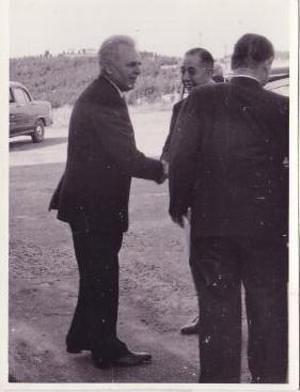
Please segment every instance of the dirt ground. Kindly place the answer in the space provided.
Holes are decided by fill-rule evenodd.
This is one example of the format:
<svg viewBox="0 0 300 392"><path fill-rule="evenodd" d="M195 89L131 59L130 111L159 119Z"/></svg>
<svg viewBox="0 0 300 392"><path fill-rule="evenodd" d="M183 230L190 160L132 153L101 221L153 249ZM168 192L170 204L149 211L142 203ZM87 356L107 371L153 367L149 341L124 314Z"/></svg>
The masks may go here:
<svg viewBox="0 0 300 392"><path fill-rule="evenodd" d="M65 352L64 338L70 323L77 297L78 275L68 226L56 220L55 213L47 211L49 200L64 168L67 134L66 128L55 126L47 130L46 140L40 144L32 144L29 138L12 139L10 146L9 291L9 372L15 382L30 383L197 383L199 370L197 336L183 337L179 332L181 326L196 315L196 299L185 251L185 232L172 223L168 215L168 194L167 183L160 186L148 181L133 180L130 203L130 229L125 236L120 258L120 288L119 335L134 350L149 350L153 356L152 364L135 368L99 370L91 366L89 353L70 355ZM133 122L143 130L138 133L138 146L151 155L157 155L166 134L170 113L138 113ZM244 335L242 381L249 382L249 376L245 359L245 339ZM151 138L149 124L157 124ZM244 333L246 323L243 318Z"/></svg>

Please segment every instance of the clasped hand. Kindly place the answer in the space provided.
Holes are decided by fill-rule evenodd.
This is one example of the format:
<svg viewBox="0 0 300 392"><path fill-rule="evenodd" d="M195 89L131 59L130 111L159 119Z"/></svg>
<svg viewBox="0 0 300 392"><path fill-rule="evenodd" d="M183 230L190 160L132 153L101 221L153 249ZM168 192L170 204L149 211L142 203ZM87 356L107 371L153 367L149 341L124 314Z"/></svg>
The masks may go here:
<svg viewBox="0 0 300 392"><path fill-rule="evenodd" d="M168 178L169 170L169 163L165 160L162 159L161 161L163 168L163 174L159 183L161 184L162 183Z"/></svg>

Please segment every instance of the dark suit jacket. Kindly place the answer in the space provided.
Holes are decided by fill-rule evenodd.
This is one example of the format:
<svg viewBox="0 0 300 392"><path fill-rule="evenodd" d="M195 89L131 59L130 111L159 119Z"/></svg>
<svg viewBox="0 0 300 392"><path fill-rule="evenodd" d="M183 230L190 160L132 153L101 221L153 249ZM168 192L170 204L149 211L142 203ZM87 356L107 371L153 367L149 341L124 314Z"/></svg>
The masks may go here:
<svg viewBox="0 0 300 392"><path fill-rule="evenodd" d="M58 219L69 222L73 222L86 220L89 225L111 229L118 228L125 232L128 227L128 205L131 176L159 181L163 175L162 165L159 161L149 158L137 150L135 142L134 132L129 116L126 104L114 86L100 75L81 95L75 104L70 120L67 159L65 172L51 200L49 209L58 209Z"/></svg>
<svg viewBox="0 0 300 392"><path fill-rule="evenodd" d="M174 132L177 118L185 100L183 99L176 103L173 107L172 111L172 115L170 123L169 132L162 150L161 159L168 161L169 161L170 150L169 152L170 147L171 139Z"/></svg>
<svg viewBox="0 0 300 392"><path fill-rule="evenodd" d="M288 98L263 89L253 78L235 77L230 82L201 87L193 91L188 98L177 120L175 132L171 144L169 183L170 191L170 215L179 216L186 213L188 207L192 206L192 236L267 236L273 234L286 234L288 218L288 171L283 165L284 158L288 156Z"/></svg>

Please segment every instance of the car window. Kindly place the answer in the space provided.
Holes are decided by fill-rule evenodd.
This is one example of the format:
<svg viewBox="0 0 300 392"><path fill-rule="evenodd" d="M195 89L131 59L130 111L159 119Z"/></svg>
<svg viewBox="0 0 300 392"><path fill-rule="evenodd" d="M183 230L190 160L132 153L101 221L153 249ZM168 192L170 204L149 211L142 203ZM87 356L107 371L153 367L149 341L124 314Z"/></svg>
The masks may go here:
<svg viewBox="0 0 300 392"><path fill-rule="evenodd" d="M17 103L21 104L25 104L31 101L28 95L25 90L24 90L20 88L15 88L14 91L14 96Z"/></svg>

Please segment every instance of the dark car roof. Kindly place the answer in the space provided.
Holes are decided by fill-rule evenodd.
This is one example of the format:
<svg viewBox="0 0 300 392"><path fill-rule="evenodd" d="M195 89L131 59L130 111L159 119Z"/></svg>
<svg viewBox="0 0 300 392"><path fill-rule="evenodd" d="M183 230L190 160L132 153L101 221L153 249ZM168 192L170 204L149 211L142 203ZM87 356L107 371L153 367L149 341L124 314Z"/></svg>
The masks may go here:
<svg viewBox="0 0 300 392"><path fill-rule="evenodd" d="M280 66L282 67L278 67L271 69L271 70L269 78L269 82L277 80L284 79L289 77L289 67L287 66Z"/></svg>

